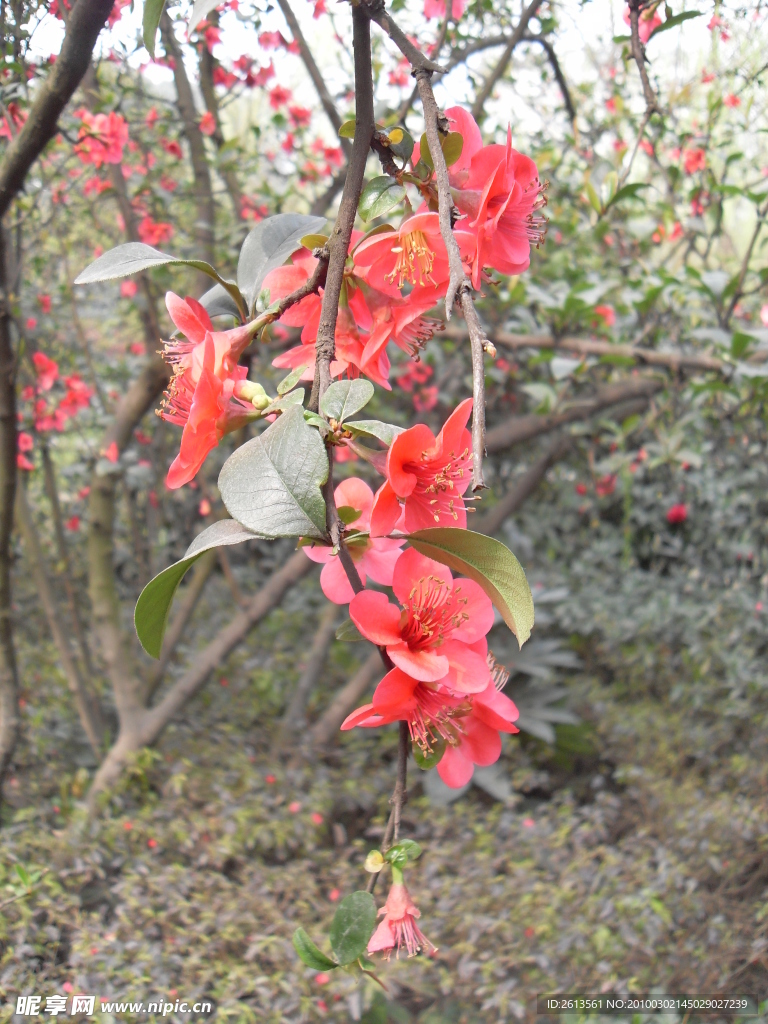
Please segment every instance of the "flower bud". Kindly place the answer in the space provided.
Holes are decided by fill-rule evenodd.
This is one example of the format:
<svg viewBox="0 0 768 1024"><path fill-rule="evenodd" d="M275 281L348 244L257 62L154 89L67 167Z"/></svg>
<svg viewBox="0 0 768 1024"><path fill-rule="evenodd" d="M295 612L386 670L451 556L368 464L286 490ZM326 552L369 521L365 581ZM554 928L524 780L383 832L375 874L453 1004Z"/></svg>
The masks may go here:
<svg viewBox="0 0 768 1024"><path fill-rule="evenodd" d="M383 867L385 862L380 850L372 850L368 855L364 863L364 867L367 872L374 874L378 873Z"/></svg>
<svg viewBox="0 0 768 1024"><path fill-rule="evenodd" d="M235 390L236 397L250 402L256 409L260 411L266 408L272 401L266 393L262 385L256 382L245 380L237 383Z"/></svg>

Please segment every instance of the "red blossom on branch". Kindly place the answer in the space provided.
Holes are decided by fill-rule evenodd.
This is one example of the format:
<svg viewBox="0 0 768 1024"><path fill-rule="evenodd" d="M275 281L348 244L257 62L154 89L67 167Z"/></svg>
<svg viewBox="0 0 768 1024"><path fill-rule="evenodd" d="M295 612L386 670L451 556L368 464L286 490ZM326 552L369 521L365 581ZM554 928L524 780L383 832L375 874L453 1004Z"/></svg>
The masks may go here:
<svg viewBox="0 0 768 1024"><path fill-rule="evenodd" d="M378 916L384 916L370 940L367 949L368 953L385 952L390 956L393 950L398 958L401 950L404 946L408 956L414 956L423 948L435 949L434 945L422 933L417 923L420 913L403 882L393 882L385 904L378 912Z"/></svg>

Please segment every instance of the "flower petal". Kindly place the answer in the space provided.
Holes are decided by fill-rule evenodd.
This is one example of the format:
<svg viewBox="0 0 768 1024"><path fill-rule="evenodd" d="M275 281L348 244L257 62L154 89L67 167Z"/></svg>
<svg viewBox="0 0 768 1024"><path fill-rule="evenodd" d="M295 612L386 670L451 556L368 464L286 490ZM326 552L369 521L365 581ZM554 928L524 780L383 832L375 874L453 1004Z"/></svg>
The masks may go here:
<svg viewBox="0 0 768 1024"><path fill-rule="evenodd" d="M370 520L370 537L381 537L390 533L396 526L400 518L402 510L396 495L388 480L379 488L374 498Z"/></svg>
<svg viewBox="0 0 768 1024"><path fill-rule="evenodd" d="M345 604L350 602L355 595L339 557L334 555L325 565L320 576L321 589L328 600L336 604ZM361 573L361 580L365 585L365 574Z"/></svg>
<svg viewBox="0 0 768 1024"><path fill-rule="evenodd" d="M461 788L471 780L474 770L474 766L472 762L460 747L448 746L437 767L438 774L444 783L451 788Z"/></svg>
<svg viewBox="0 0 768 1024"><path fill-rule="evenodd" d="M453 630L451 638L469 643L474 643L489 632L494 622L494 613L492 603L479 584L472 580L463 578L455 581L453 592L454 602L460 605L463 612L468 615L468 619Z"/></svg>
<svg viewBox="0 0 768 1024"><path fill-rule="evenodd" d="M490 671L485 656L472 649L469 645L457 640L447 640L439 649L449 663L449 678L446 684L459 693L481 693L486 689L490 678Z"/></svg>
<svg viewBox="0 0 768 1024"><path fill-rule="evenodd" d="M391 444L387 460L387 477L395 493L402 498L406 498L412 493L418 482L417 476L406 468L408 464L417 464L423 461L423 453L432 451L437 443L432 432L425 424L417 424L397 436Z"/></svg>
<svg viewBox="0 0 768 1024"><path fill-rule="evenodd" d="M453 578L449 568L423 555L413 548L409 548L401 554L395 567L392 584L395 595L402 605L409 605L411 601L411 595L414 588L420 581L430 579L430 587L436 587L443 586L450 590L453 586Z"/></svg>
<svg viewBox="0 0 768 1024"><path fill-rule="evenodd" d="M372 591L364 591L354 596L349 609L351 618L362 634L377 645L399 644L401 639L400 632L400 610L390 602L385 594Z"/></svg>
<svg viewBox="0 0 768 1024"><path fill-rule="evenodd" d="M391 720L409 718L409 713L414 710L417 704L414 694L418 681L398 668L393 668L379 683L374 693L373 700L373 707L378 715Z"/></svg>
<svg viewBox="0 0 768 1024"><path fill-rule="evenodd" d="M392 661L396 666L415 679L422 681L438 681L445 677L449 669L449 663L447 658L430 650L412 651L404 642L396 645L387 645L387 652Z"/></svg>

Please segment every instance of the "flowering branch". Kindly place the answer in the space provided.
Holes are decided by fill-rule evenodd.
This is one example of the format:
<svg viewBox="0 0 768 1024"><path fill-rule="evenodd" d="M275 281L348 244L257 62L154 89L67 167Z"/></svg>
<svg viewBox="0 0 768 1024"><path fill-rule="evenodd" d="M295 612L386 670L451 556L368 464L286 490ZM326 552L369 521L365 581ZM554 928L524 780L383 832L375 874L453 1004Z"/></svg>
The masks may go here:
<svg viewBox="0 0 768 1024"><path fill-rule="evenodd" d="M367 16L358 8L352 8L355 74L356 117L353 144L337 219L327 246L329 257L326 283L317 335L315 375L309 405L310 410L317 412L320 399L331 383L330 364L335 354L335 333L339 301L351 236L362 189L366 164L375 128L370 39L370 23Z"/></svg>
<svg viewBox="0 0 768 1024"><path fill-rule="evenodd" d="M435 171L438 194L440 231L449 257L450 278L445 299L446 317L450 318L454 302L460 304L468 329L471 348L473 385L473 410L472 433L473 461L473 492L485 487L482 465L485 448L485 392L483 351L495 356L495 350L487 338L474 305L471 284L465 273L458 243L453 233L455 212L445 158L441 146L439 130L443 119L437 105L432 87L430 71L416 70L415 75L424 112L427 139Z"/></svg>
<svg viewBox="0 0 768 1024"><path fill-rule="evenodd" d="M396 784L390 801L392 808L382 842L382 850L385 851L398 840L403 806L407 799L407 768L409 737L408 722L400 720L399 726L398 763ZM368 893L373 892L379 874L374 872L369 879L367 887Z"/></svg>
<svg viewBox="0 0 768 1024"><path fill-rule="evenodd" d="M648 115L661 112L658 101L650 82L645 64L646 60L645 49L639 35L639 20L641 8L645 7L644 0L628 0L630 18L631 44L632 55L637 65L641 80Z"/></svg>

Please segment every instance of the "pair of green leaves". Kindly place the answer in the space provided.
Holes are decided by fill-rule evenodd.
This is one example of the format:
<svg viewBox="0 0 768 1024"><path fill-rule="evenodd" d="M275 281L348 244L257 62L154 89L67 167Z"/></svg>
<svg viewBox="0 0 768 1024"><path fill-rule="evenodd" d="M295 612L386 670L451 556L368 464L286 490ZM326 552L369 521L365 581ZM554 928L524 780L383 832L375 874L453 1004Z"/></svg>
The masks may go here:
<svg viewBox="0 0 768 1024"><path fill-rule="evenodd" d="M245 238L239 256L236 281L226 280L206 261L174 257L143 243L131 242L115 247L96 259L76 279L74 283L80 285L116 279L161 266L182 265L192 267L210 276L217 284L202 297L201 302L211 316L223 314L233 315L245 322L253 312L263 281L270 271L282 265L302 244L302 238L310 232L316 231L326 223L326 218L297 214L279 214L260 221Z"/></svg>
<svg viewBox="0 0 768 1024"><path fill-rule="evenodd" d="M298 955L304 964L314 970L327 971L352 964L365 957L368 943L375 927L377 914L375 902L371 894L361 890L353 893L344 898L337 909L331 927L329 937L331 946L335 959L331 959L318 948L303 928L296 929L293 936L293 945Z"/></svg>

